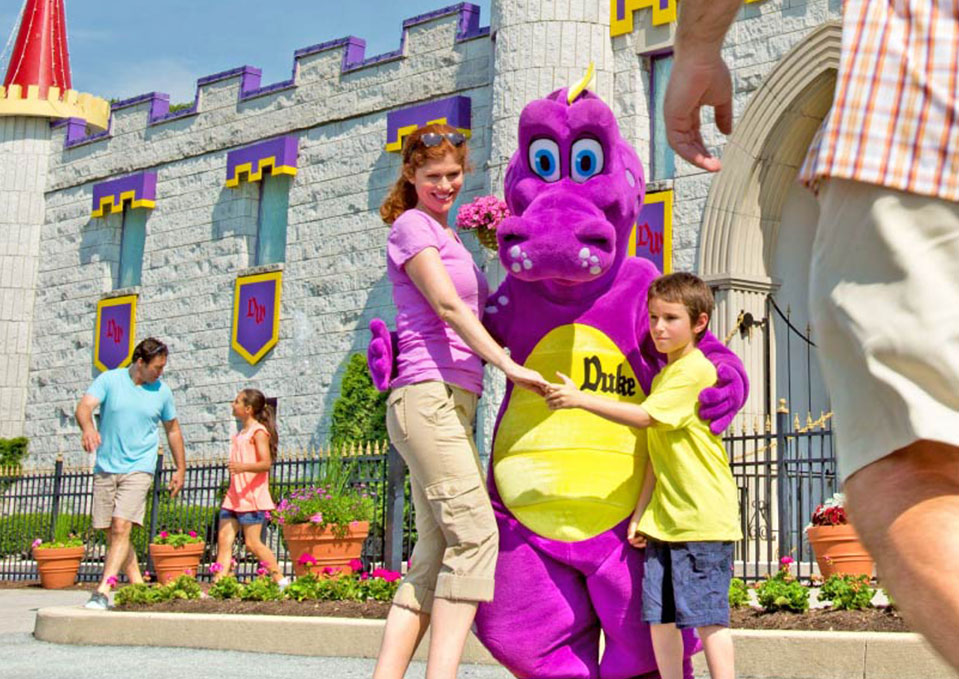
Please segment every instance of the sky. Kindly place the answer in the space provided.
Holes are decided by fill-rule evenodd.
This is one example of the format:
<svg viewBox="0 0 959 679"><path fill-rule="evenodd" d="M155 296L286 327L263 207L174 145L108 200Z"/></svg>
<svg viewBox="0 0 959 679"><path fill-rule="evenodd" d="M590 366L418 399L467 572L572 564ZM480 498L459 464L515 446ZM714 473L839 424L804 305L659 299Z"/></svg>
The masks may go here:
<svg viewBox="0 0 959 679"><path fill-rule="evenodd" d="M141 0L65 0L73 88L102 97L121 99L152 91L167 92L172 103L192 102L197 78L246 64L262 69L262 85L290 78L296 49L350 35L366 40L366 57L399 48L403 20L453 4L453 0L347 0L343 2L332 0L163 0L154 3ZM14 30L23 0L0 0L0 51ZM490 0L471 0L481 8L480 26L489 26ZM0 65L5 75L8 54Z"/></svg>

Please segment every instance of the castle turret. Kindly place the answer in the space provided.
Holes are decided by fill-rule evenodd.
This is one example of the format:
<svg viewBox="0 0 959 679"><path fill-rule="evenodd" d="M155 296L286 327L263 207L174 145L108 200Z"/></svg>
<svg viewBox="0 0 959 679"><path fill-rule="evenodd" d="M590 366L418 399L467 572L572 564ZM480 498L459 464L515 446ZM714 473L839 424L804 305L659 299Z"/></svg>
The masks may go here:
<svg viewBox="0 0 959 679"><path fill-rule="evenodd" d="M81 119L91 128L106 129L110 112L109 102L72 90L63 0L27 0L19 20L19 29L0 94L0 437L18 436L23 434L41 227L44 221L47 166L50 150L50 125L53 120L67 118Z"/></svg>

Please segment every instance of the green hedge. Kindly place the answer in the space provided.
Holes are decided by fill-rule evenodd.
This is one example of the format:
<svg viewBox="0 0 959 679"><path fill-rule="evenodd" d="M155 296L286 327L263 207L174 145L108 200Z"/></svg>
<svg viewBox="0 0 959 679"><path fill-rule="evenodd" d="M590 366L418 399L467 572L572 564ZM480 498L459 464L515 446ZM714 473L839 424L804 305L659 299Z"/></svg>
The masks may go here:
<svg viewBox="0 0 959 679"><path fill-rule="evenodd" d="M0 467L16 467L20 465L24 457L26 457L28 450L28 439L24 437L18 437L16 438L6 439L0 438Z"/></svg>
<svg viewBox="0 0 959 679"><path fill-rule="evenodd" d="M366 358L363 354L357 353L350 357L342 379L340 394L334 403L331 419L330 441L332 447L337 448L355 442L361 443L383 441L387 440L388 436L385 425L386 403L387 394L376 391L368 372Z"/></svg>

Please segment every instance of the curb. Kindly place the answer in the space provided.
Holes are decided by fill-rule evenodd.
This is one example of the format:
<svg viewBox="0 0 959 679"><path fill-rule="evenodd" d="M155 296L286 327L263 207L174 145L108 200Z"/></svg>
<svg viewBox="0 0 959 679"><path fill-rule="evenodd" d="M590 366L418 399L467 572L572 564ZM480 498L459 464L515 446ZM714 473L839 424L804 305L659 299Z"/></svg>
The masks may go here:
<svg viewBox="0 0 959 679"><path fill-rule="evenodd" d="M385 621L346 618L92 611L76 606L60 606L39 609L33 634L37 639L60 644L156 646L248 651L251 620L255 618L258 652L313 656L376 658ZM958 677L929 648L919 635L898 633L813 632L750 630L734 630L737 678L744 679L954 679ZM471 633L464 650L463 662L471 664L497 664ZM695 657L696 676L709 676L701 653ZM425 660L428 636L417 650L416 660Z"/></svg>

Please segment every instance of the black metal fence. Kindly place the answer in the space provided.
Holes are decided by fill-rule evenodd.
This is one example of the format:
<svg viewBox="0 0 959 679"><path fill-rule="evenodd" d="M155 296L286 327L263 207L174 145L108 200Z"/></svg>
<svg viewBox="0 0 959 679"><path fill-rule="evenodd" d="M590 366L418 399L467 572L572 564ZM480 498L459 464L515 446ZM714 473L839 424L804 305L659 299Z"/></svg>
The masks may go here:
<svg viewBox="0 0 959 679"><path fill-rule="evenodd" d="M749 581L759 580L778 569L781 557L790 556L797 562L794 570L804 579L815 573L815 558L803 535L814 508L838 491L830 412L813 421L807 413L805 425L800 424L799 415L788 413L785 400L781 400L775 419L769 416L762 422L755 423L750 432L729 433L724 439L733 474L739 488L740 516L743 539L737 546L735 555L737 576Z"/></svg>
<svg viewBox="0 0 959 679"><path fill-rule="evenodd" d="M729 433L724 440L739 494L743 539L736 547L736 575L752 582L777 569L780 558L788 555L796 560L799 577L812 575L814 560L802 533L814 507L838 490L829 414L801 426L798 416L788 414L783 401L776 416L756 423L750 432ZM62 539L72 532L83 537L88 550L78 578L87 582L99 578L106 549L101 533L91 530L92 471L67 469L60 461L52 471L0 473L0 580L33 580L38 576L29 548L34 539ZM183 491L172 500L166 490L173 469L164 467L161 455L148 501L143 528L133 528L132 541L142 565L150 570L147 545L163 529L194 530L206 540L205 564L215 556L219 509L229 476L225 461L190 461ZM364 550L364 559L397 570L412 550L415 534L406 466L392 447L380 446L346 450L346 458L353 466L350 484L363 484L376 500L376 512ZM281 455L271 469L271 487L275 501L295 489L319 483L331 458L327 450ZM273 550L286 574L293 573L281 532L270 522L264 526L262 540ZM238 542L234 547L238 575L249 578L259 566Z"/></svg>
<svg viewBox="0 0 959 679"><path fill-rule="evenodd" d="M0 580L33 580L38 577L30 545L37 538L45 540L63 539L72 534L83 538L87 551L78 576L82 582L99 579L106 550L103 534L91 528L93 471L67 468L59 459L54 469L33 471L0 470ZM206 541L205 564L215 557L219 510L230 478L226 460L190 460L183 490L173 499L166 490L173 471L160 454L154 476L154 482L148 497L143 527L134 527L130 538L142 566L150 571L148 546L154 536L162 530L194 531ZM383 445L345 448L340 460L350 467L350 485L364 488L375 500L375 514L363 552L364 559L397 570L411 551L415 537L405 464L391 447ZM313 450L279 456L271 470L270 489L276 501L294 490L320 483L333 459L329 451ZM274 551L284 572L293 574L280 529L268 521L263 527L262 540ZM233 547L239 577L254 575L259 564L243 550L241 536ZM209 574L202 572L197 575L205 579Z"/></svg>

